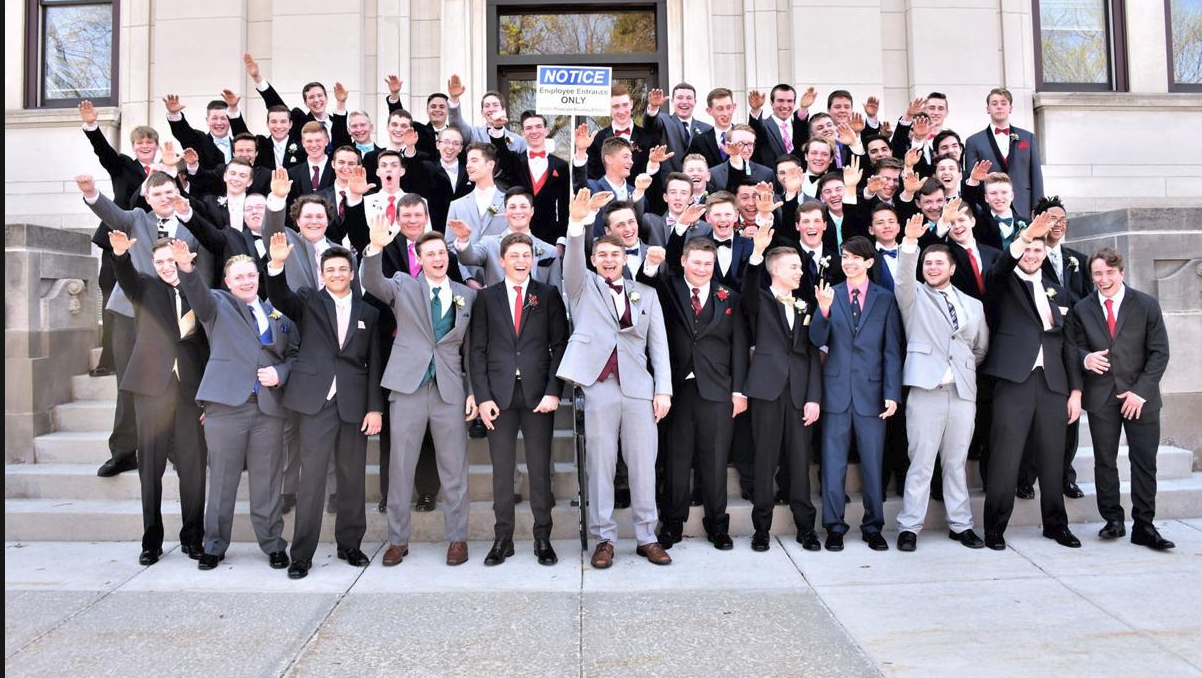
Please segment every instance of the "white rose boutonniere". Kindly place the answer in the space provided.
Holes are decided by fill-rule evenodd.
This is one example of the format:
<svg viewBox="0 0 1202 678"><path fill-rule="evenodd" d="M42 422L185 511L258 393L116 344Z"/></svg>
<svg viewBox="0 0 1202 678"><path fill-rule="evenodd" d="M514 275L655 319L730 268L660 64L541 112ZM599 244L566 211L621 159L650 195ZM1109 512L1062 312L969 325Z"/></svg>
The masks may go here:
<svg viewBox="0 0 1202 678"><path fill-rule="evenodd" d="M465 301L462 295L455 295L453 298L453 304L462 309L465 305Z"/></svg>
<svg viewBox="0 0 1202 678"><path fill-rule="evenodd" d="M640 297L639 293L633 291L629 294L629 298L632 303L638 303Z"/></svg>
<svg viewBox="0 0 1202 678"><path fill-rule="evenodd" d="M292 143L287 147L287 151L291 154L291 153L295 153L298 149L296 143Z"/></svg>
<svg viewBox="0 0 1202 678"><path fill-rule="evenodd" d="M1050 300L1055 298L1057 294L1056 290L1052 288L1047 288L1045 291L1047 297Z"/></svg>
<svg viewBox="0 0 1202 678"><path fill-rule="evenodd" d="M1069 256L1069 262L1075 273L1080 271L1080 266L1078 258L1074 256Z"/></svg>
<svg viewBox="0 0 1202 678"><path fill-rule="evenodd" d="M819 260L818 266L820 270L824 270L829 266L831 257L830 255L826 255Z"/></svg>
<svg viewBox="0 0 1202 678"><path fill-rule="evenodd" d="M540 247L535 247L533 251L533 255L535 259L541 259L545 254L545 250Z"/></svg>
<svg viewBox="0 0 1202 678"><path fill-rule="evenodd" d="M219 196L217 199L217 203L221 206L226 206L228 202L228 198L225 196Z"/></svg>
<svg viewBox="0 0 1202 678"><path fill-rule="evenodd" d="M270 312L269 317L274 320L279 320L283 315L277 310L273 310Z"/></svg>
<svg viewBox="0 0 1202 678"><path fill-rule="evenodd" d="M805 301L801 299L796 299L794 303L794 307L797 313L803 313L807 310L807 305Z"/></svg>
<svg viewBox="0 0 1202 678"><path fill-rule="evenodd" d="M487 213L492 216L496 216L499 212L499 209L497 205L493 204L487 208Z"/></svg>
<svg viewBox="0 0 1202 678"><path fill-rule="evenodd" d="M1018 134L1013 132L1009 135L1009 139L1013 144L1013 142L1017 142L1021 139L1020 138Z"/></svg>

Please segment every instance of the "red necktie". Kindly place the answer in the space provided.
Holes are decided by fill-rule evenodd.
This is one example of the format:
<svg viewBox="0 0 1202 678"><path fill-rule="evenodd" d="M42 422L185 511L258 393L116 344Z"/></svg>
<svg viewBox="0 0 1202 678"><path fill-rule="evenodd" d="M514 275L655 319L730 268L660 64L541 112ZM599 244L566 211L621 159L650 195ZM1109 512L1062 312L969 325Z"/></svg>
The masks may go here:
<svg viewBox="0 0 1202 678"><path fill-rule="evenodd" d="M530 150L529 155L530 158L546 158L546 151L541 151L537 152L531 151Z"/></svg>
<svg viewBox="0 0 1202 678"><path fill-rule="evenodd" d="M699 298L699 289L693 286L692 290L691 303L695 318L699 317L702 311L702 305Z"/></svg>
<svg viewBox="0 0 1202 678"><path fill-rule="evenodd" d="M1113 299L1106 299L1104 303L1105 304L1107 317L1106 318L1111 339L1114 339L1116 332L1116 318L1113 309Z"/></svg>
<svg viewBox="0 0 1202 678"><path fill-rule="evenodd" d="M1010 128L996 128L995 126L994 131L995 135L1008 135L1010 132Z"/></svg>
<svg viewBox="0 0 1202 678"><path fill-rule="evenodd" d="M143 165L143 168L146 176L149 176L151 172L150 166L148 165Z"/></svg>
<svg viewBox="0 0 1202 678"><path fill-rule="evenodd" d="M396 196L390 195L388 199L388 203L385 214L390 224L395 224L396 220Z"/></svg>
<svg viewBox="0 0 1202 678"><path fill-rule="evenodd" d="M520 334L521 319L523 303L523 297L521 285L515 285L514 289L516 293L515 297L513 310L514 322L514 328L515 336Z"/></svg>
<svg viewBox="0 0 1202 678"><path fill-rule="evenodd" d="M977 259L972 249L966 249L980 295L984 293L984 286L983 279Z"/></svg>
<svg viewBox="0 0 1202 678"><path fill-rule="evenodd" d="M316 166L313 166L312 183L312 189L315 193L318 190L320 181L320 167Z"/></svg>

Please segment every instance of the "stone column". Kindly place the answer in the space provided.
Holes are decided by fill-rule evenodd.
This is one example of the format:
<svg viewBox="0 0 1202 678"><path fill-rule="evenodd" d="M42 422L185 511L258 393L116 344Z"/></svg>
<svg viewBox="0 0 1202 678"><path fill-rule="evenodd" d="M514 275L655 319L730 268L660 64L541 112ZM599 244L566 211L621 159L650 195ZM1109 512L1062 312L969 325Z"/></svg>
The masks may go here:
<svg viewBox="0 0 1202 678"><path fill-rule="evenodd" d="M27 224L7 224L5 228L5 463L30 463L34 461L33 438L52 430L52 408L71 399L71 377L88 371L90 350L98 344L97 310L99 306L98 269L87 234Z"/></svg>

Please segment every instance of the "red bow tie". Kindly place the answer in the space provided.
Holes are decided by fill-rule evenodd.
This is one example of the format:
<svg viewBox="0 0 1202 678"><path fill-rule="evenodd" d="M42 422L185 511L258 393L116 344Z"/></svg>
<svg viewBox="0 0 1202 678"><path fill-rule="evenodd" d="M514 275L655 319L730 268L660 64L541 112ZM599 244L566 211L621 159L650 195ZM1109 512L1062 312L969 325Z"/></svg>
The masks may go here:
<svg viewBox="0 0 1202 678"><path fill-rule="evenodd" d="M547 154L546 151L542 151L538 152L530 151L528 156L531 158L546 158Z"/></svg>
<svg viewBox="0 0 1202 678"><path fill-rule="evenodd" d="M615 129L615 136L629 136L632 131L628 128L624 129Z"/></svg>
<svg viewBox="0 0 1202 678"><path fill-rule="evenodd" d="M1010 135L1010 127L1004 128L996 128L995 126L994 131L995 135Z"/></svg>

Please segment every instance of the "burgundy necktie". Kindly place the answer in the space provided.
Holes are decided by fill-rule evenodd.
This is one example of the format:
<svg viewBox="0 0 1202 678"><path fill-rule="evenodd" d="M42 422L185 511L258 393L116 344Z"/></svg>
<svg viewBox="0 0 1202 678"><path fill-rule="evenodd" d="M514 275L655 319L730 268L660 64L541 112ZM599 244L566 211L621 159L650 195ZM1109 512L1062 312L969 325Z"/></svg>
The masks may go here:
<svg viewBox="0 0 1202 678"><path fill-rule="evenodd" d="M1107 314L1106 320L1110 336L1113 340L1116 333L1116 318L1113 309L1113 299L1106 299L1104 303L1106 308Z"/></svg>
<svg viewBox="0 0 1202 678"><path fill-rule="evenodd" d="M996 128L995 126L994 131L995 135L1009 135L1010 131L1010 128Z"/></svg>
<svg viewBox="0 0 1202 678"><path fill-rule="evenodd" d="M699 317L702 311L702 305L699 296L699 289L695 287L692 287L691 303L695 318Z"/></svg>
<svg viewBox="0 0 1202 678"><path fill-rule="evenodd" d="M980 294L984 294L984 285L979 263L971 248L966 250L968 255L978 289Z"/></svg>
<svg viewBox="0 0 1202 678"><path fill-rule="evenodd" d="M346 204L347 195L345 190L339 192L341 200L339 201L338 212L339 218L341 219L345 218L345 214Z"/></svg>
<svg viewBox="0 0 1202 678"><path fill-rule="evenodd" d="M315 193L319 188L320 176L320 167L313 165L312 184L312 189Z"/></svg>

